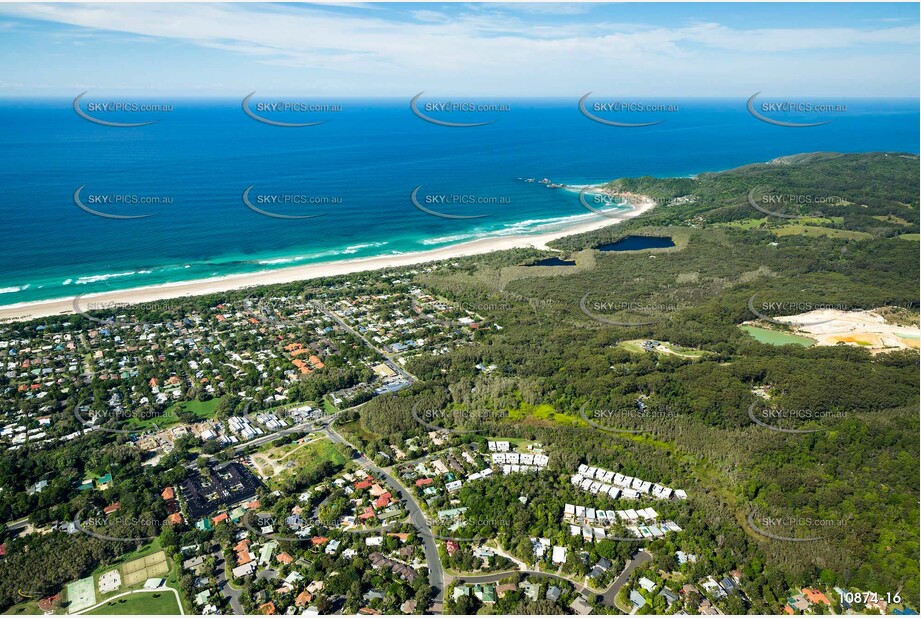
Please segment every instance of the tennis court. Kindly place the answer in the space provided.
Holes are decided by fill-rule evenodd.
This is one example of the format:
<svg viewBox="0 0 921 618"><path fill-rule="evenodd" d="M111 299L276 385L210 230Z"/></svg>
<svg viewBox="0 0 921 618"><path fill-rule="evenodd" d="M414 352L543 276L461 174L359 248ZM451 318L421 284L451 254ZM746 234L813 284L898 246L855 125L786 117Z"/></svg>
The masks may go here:
<svg viewBox="0 0 921 618"><path fill-rule="evenodd" d="M168 571L168 566L165 552L160 551L148 556L125 563L122 567L122 571L126 587L132 587L142 583L150 578L166 574Z"/></svg>
<svg viewBox="0 0 921 618"><path fill-rule="evenodd" d="M67 584L66 587L69 613L74 613L91 606L96 603L96 597L94 587L94 581L93 577L89 577Z"/></svg>

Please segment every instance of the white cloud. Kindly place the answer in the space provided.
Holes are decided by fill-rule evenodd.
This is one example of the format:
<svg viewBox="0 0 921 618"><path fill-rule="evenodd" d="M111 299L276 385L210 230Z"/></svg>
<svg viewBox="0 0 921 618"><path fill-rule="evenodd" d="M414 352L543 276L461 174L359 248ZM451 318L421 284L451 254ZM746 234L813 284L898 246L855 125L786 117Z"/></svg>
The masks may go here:
<svg viewBox="0 0 921 618"><path fill-rule="evenodd" d="M484 93L559 94L589 90L614 78L637 94L648 94L664 83L668 89L691 88L683 94L699 95L700 81L714 75L733 75L736 83L751 76L732 73L744 66L757 66L777 80L784 70L806 78L806 83L827 83L833 54L847 51L853 68L870 64L878 57L892 57L894 47L905 46L904 54L917 67L918 26L883 25L860 28L783 28L739 29L716 23L691 23L676 27L598 21L591 19L535 22L525 18L528 12L571 14L577 11L568 5L482 5L469 9L457 6L449 12L421 4L408 11L362 10L359 3L347 11L307 5L175 4L110 4L0 4L0 13L13 17L54 22L101 32L148 36L231 52L268 66L313 69L325 74L320 89L350 94L364 87L378 89L365 94L394 94L394 84L410 78L419 86L471 90ZM840 94L853 87L854 72L845 70L836 75ZM867 85L877 89L890 72L868 69ZM208 68L190 63L187 71L206 73ZM336 79L335 75L363 77L359 80ZM729 94L724 87L712 94Z"/></svg>

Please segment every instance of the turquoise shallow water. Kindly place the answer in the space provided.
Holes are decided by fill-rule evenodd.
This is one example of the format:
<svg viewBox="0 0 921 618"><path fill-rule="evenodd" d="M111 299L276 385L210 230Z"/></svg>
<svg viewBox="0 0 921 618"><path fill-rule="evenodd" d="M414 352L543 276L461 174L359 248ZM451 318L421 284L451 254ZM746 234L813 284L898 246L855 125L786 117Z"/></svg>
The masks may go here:
<svg viewBox="0 0 921 618"><path fill-rule="evenodd" d="M264 270L301 264L426 250L485 237L545 232L599 217L581 207L576 192L547 188L540 180L577 185L636 175L674 176L716 171L804 151L918 151L918 101L848 101L848 111L826 126L789 130L754 120L745 110L745 100L687 100L660 125L636 129L610 128L582 117L574 100L510 100L510 110L488 126L462 129L435 126L411 114L407 100L344 100L341 111L320 126L288 129L261 124L242 114L239 99L171 102L174 111L156 116L158 124L133 128L106 128L83 120L74 113L71 100L0 101L0 184L4 189L0 261L0 305ZM251 186L250 203L258 209L281 215L322 215L309 219L280 219L257 213L242 201L243 190ZM117 221L88 214L74 203L76 188L85 207L108 214L151 216ZM419 203L429 210L473 219L446 219L422 212L409 198L417 186ZM159 204L111 203L118 196L156 197ZM283 196L299 196L316 203L272 203ZM440 196L461 196L462 202L439 202Z"/></svg>

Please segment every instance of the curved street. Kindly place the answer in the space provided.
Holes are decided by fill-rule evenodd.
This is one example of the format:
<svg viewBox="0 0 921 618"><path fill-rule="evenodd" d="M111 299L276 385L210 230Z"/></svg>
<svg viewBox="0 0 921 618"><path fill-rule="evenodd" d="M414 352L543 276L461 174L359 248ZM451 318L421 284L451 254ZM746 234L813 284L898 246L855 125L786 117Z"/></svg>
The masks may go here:
<svg viewBox="0 0 921 618"><path fill-rule="evenodd" d="M574 586L577 592L587 591L593 594L601 594L605 605L615 607L615 599L621 588L625 585L633 571L643 564L651 560L652 556L644 550L639 550L629 561L621 573L608 587L602 594L563 575L533 570L518 570L475 576L458 576L454 578L462 582L471 584L494 583L517 574L525 576L531 575L546 577L568 582Z"/></svg>
<svg viewBox="0 0 921 618"><path fill-rule="evenodd" d="M434 592L434 603L440 605L443 600L444 591L446 583L444 570L442 565L433 533L421 508L407 488L394 477L358 451L355 447L333 429L331 424L322 429L330 440L336 443L344 444L359 454L354 460L364 467L379 475L390 487L399 492L400 497L404 500L412 522L419 527L429 571L429 582Z"/></svg>

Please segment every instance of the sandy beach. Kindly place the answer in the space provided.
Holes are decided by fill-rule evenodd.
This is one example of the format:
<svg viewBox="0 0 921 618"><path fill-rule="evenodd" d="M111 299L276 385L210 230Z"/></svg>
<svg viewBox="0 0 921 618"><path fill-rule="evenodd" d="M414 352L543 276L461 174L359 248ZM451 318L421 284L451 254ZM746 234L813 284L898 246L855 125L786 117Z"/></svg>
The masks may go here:
<svg viewBox="0 0 921 618"><path fill-rule="evenodd" d="M623 212L618 219L603 217L544 234L486 238L427 251L320 263L207 279L187 281L94 294L79 295L80 299L90 299L97 304L126 305L222 292L257 286L285 283L373 270L422 264L429 262L488 253L496 251L518 248L548 249L547 243L563 237L600 229L643 214L655 206L655 202L646 196L624 195L624 199L632 206L633 210ZM0 323L30 320L35 318L74 313L74 295L64 298L0 306Z"/></svg>

